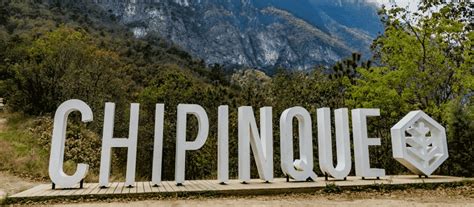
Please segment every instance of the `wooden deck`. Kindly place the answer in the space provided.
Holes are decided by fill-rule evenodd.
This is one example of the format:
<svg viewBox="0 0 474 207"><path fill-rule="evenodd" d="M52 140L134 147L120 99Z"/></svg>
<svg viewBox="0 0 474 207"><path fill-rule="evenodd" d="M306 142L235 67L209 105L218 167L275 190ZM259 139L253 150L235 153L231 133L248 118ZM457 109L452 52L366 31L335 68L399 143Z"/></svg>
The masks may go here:
<svg viewBox="0 0 474 207"><path fill-rule="evenodd" d="M59 185L55 190L51 189L51 184L43 184L17 194L7 197L10 202L29 200L43 200L69 198L76 198L111 197L115 197L137 195L148 195L152 196L167 195L183 195L202 194L209 193L213 194L248 195L278 193L305 192L309 192L324 188L329 184L334 184L342 188L372 186L375 184L400 185L428 183L453 183L467 181L474 181L474 178L466 178L443 176L433 176L429 178L418 178L418 176L410 175L412 176L389 176L385 177L380 180L362 180L358 177L348 177L346 181L339 181L331 180L325 181L323 177L319 177L315 182L288 182L283 178L277 178L271 183L265 183L260 180L253 180L245 185L236 180L232 180L228 185L221 185L215 180L198 180L186 181L183 186L176 186L176 183L172 181L164 181L161 186L157 187L152 186L150 182L136 182L136 186L129 188L118 182L111 183L110 188L100 188L98 183L84 183L84 188L79 189L79 184L77 189L61 189Z"/></svg>

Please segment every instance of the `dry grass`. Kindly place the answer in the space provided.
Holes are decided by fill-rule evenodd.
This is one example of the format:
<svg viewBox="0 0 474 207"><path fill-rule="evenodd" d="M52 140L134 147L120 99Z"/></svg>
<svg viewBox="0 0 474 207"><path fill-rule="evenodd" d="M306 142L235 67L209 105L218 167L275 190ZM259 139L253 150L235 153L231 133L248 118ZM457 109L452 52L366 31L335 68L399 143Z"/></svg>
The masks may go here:
<svg viewBox="0 0 474 207"><path fill-rule="evenodd" d="M33 187L39 184L39 183L30 180L15 176L7 172L0 172L0 189L1 189L7 193L7 195L12 195L14 194Z"/></svg>
<svg viewBox="0 0 474 207"><path fill-rule="evenodd" d="M0 171L8 171L18 176L25 177L36 180L44 180L47 176L48 156L48 152L39 145L33 134L28 132L28 128L31 124L32 120L17 114L10 114L0 113L1 126L0 135Z"/></svg>

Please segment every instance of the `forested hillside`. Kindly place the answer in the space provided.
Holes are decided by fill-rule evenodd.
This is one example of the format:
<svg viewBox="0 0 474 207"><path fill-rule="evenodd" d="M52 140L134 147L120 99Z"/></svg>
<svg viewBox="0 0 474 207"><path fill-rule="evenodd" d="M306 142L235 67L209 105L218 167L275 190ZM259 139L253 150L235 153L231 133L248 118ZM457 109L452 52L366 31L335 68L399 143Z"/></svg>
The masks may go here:
<svg viewBox="0 0 474 207"><path fill-rule="evenodd" d="M0 134L0 169L22 173L38 178L47 178L48 153L52 129L52 117L58 105L69 99L81 99L90 105L94 112L94 122L82 125L77 115L72 117L68 130L65 156L67 170L73 170L76 162L85 162L91 166L90 180L96 179L99 167L104 102L117 103L115 137L128 136L129 103L140 103L140 118L137 175L141 180L151 178L155 103L164 103L166 107L164 137L163 179L174 180L176 108L179 103L190 103L202 105L206 109L211 123L209 139L201 150L187 154L186 179L216 178L217 164L217 109L219 105L230 105L230 175L237 176L237 107L252 106L256 109L265 106L273 106L275 166L279 166L279 116L284 109L295 106L306 107L313 116L313 143L317 143L316 109L322 107L381 108L381 117L370 119L369 136L382 138L382 146L371 148L372 166L386 169L388 175L409 172L392 158L389 129L411 110L423 110L447 128L450 157L437 173L473 177L474 137L474 109L473 24L467 21L472 17L472 5L461 4L449 5L429 16L410 14L402 9L381 11L385 32L373 42L374 60L362 61L361 55L354 54L331 67L316 66L309 72L292 72L282 68L272 77L258 70L225 71L221 65L207 66L204 61L194 58L174 45L157 37L137 39L109 13L86 3L40 3L36 1L7 1L0 6L0 97L5 98L6 108L2 114L9 118L8 128ZM115 150L113 175L121 179L125 169L126 150ZM189 119L188 136L196 134L196 120ZM275 167L275 176L282 176L281 170ZM252 165L252 175L257 176L256 168ZM429 9L432 5L428 4L420 9ZM408 22L409 17L418 19Z"/></svg>

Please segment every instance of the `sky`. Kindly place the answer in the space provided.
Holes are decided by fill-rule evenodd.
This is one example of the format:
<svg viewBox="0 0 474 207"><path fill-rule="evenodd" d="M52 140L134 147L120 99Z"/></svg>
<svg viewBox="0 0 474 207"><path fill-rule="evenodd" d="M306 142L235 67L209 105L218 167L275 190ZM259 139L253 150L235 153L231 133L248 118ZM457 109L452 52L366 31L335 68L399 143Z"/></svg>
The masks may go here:
<svg viewBox="0 0 474 207"><path fill-rule="evenodd" d="M397 5L398 6L403 8L407 8L411 11L413 11L417 10L417 8L419 0L394 0ZM367 0L370 2L376 2L376 3L388 5L390 2L390 0Z"/></svg>

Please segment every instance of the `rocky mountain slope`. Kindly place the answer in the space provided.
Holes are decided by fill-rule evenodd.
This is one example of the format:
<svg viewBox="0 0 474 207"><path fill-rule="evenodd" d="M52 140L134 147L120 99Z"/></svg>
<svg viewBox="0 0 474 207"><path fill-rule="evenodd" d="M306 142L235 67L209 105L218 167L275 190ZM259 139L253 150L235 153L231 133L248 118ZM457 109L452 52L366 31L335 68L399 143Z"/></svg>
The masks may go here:
<svg viewBox="0 0 474 207"><path fill-rule="evenodd" d="M253 67L266 70L272 70L278 67L302 70L309 69L315 65L329 65L349 55L353 52L360 52L366 57L370 55L369 45L381 28L376 12L376 7L364 0L297 0L149 0L112 1L103 0L95 2L113 15L132 30L136 37L143 37L147 35L157 35L177 44L194 56L204 59L208 64L220 63L229 66L238 66Z"/></svg>

